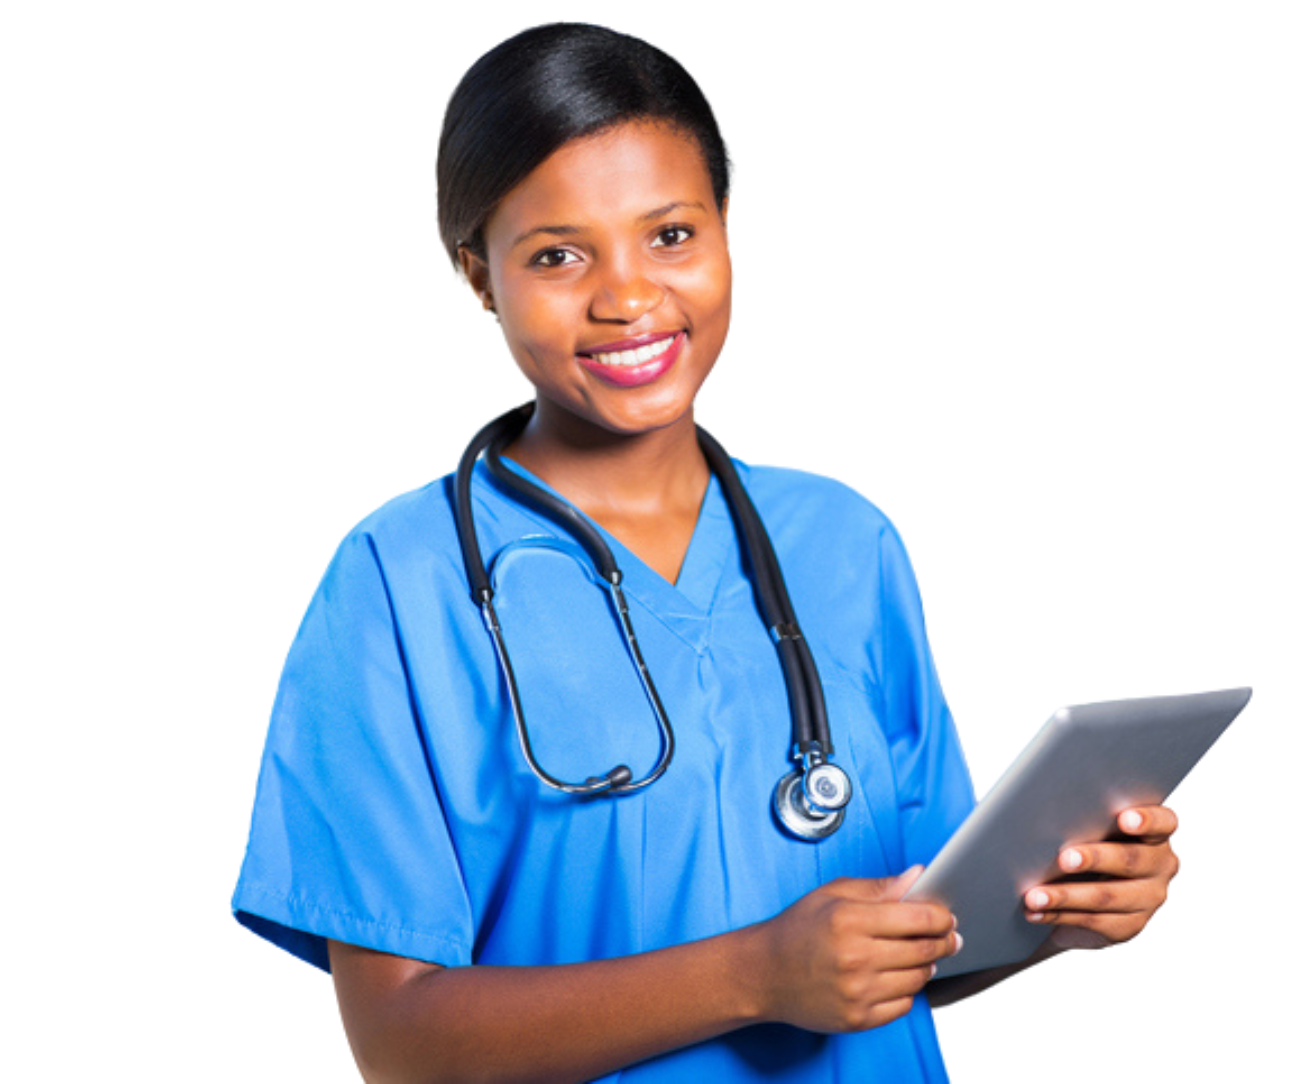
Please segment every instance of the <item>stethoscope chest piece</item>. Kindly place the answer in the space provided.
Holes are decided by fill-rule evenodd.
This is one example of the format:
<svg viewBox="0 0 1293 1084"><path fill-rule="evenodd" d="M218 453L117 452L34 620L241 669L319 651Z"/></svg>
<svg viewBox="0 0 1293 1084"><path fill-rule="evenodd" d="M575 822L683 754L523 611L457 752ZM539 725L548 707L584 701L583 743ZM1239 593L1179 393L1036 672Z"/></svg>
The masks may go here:
<svg viewBox="0 0 1293 1084"><path fill-rule="evenodd" d="M820 754L808 754L805 768L795 768L780 779L774 792L773 805L778 819L788 832L800 838L811 840L824 838L834 833L842 824L846 806L851 797L851 785L848 775L843 769L820 758Z"/></svg>

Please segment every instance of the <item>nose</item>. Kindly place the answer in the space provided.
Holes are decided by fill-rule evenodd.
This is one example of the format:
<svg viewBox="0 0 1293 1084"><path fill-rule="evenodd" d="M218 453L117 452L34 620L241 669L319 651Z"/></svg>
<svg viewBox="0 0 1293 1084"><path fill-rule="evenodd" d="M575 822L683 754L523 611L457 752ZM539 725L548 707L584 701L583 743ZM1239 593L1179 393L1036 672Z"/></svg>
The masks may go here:
<svg viewBox="0 0 1293 1084"><path fill-rule="evenodd" d="M622 254L601 263L589 304L589 316L595 321L631 324L655 309L665 298L665 289L657 279L649 260L631 254Z"/></svg>

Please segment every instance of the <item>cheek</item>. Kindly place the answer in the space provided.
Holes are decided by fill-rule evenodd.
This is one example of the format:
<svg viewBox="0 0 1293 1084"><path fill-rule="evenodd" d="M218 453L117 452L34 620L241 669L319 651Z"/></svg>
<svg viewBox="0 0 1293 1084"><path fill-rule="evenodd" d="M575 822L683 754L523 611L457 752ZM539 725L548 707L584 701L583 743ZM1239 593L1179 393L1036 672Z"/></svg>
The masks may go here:
<svg viewBox="0 0 1293 1084"><path fill-rule="evenodd" d="M684 287L685 296L689 298L697 334L720 345L727 333L731 306L731 277L730 266L725 260L711 265L689 277Z"/></svg>
<svg viewBox="0 0 1293 1084"><path fill-rule="evenodd" d="M695 289L704 297L715 312L725 312L729 309L732 285L732 270L729 256L725 247L714 252L710 259L697 269Z"/></svg>
<svg viewBox="0 0 1293 1084"><path fill-rule="evenodd" d="M517 360L524 367L529 359L541 359L554 353L569 354L572 322L572 299L557 291L529 290L525 291L501 290L496 297L496 311L507 343Z"/></svg>

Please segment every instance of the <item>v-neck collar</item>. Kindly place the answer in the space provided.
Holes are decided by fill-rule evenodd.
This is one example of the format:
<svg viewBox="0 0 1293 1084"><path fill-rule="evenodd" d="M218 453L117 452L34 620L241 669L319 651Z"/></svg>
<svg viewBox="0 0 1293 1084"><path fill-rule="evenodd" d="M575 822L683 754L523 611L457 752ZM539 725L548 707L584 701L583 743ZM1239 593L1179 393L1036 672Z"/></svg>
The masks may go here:
<svg viewBox="0 0 1293 1084"><path fill-rule="evenodd" d="M697 651L703 651L707 644L710 622L724 571L738 549L735 528L717 478L711 474L676 583L670 583L591 517L589 521L608 544L623 574L623 588L634 600L655 614L663 624ZM475 478L505 499L520 514L547 532L569 537L565 529L511 494L481 461L477 464ZM558 499L567 500L548 483L509 457L504 457L509 468Z"/></svg>

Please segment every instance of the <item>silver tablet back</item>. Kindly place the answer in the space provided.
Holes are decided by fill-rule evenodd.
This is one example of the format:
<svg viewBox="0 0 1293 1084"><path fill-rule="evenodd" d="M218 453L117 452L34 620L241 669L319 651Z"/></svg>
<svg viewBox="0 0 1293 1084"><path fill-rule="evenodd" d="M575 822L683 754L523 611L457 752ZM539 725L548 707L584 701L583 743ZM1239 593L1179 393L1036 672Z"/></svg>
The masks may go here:
<svg viewBox="0 0 1293 1084"><path fill-rule="evenodd" d="M964 944L961 954L939 962L940 978L1027 959L1052 930L1026 921L1021 897L1027 889L1062 877L1055 860L1064 845L1106 839L1116 830L1116 815L1130 806L1162 803L1248 702L1252 690L1245 688L1190 695L1126 700L1069 707L1056 713L987 795L907 894L908 899L936 899L953 909Z"/></svg>

